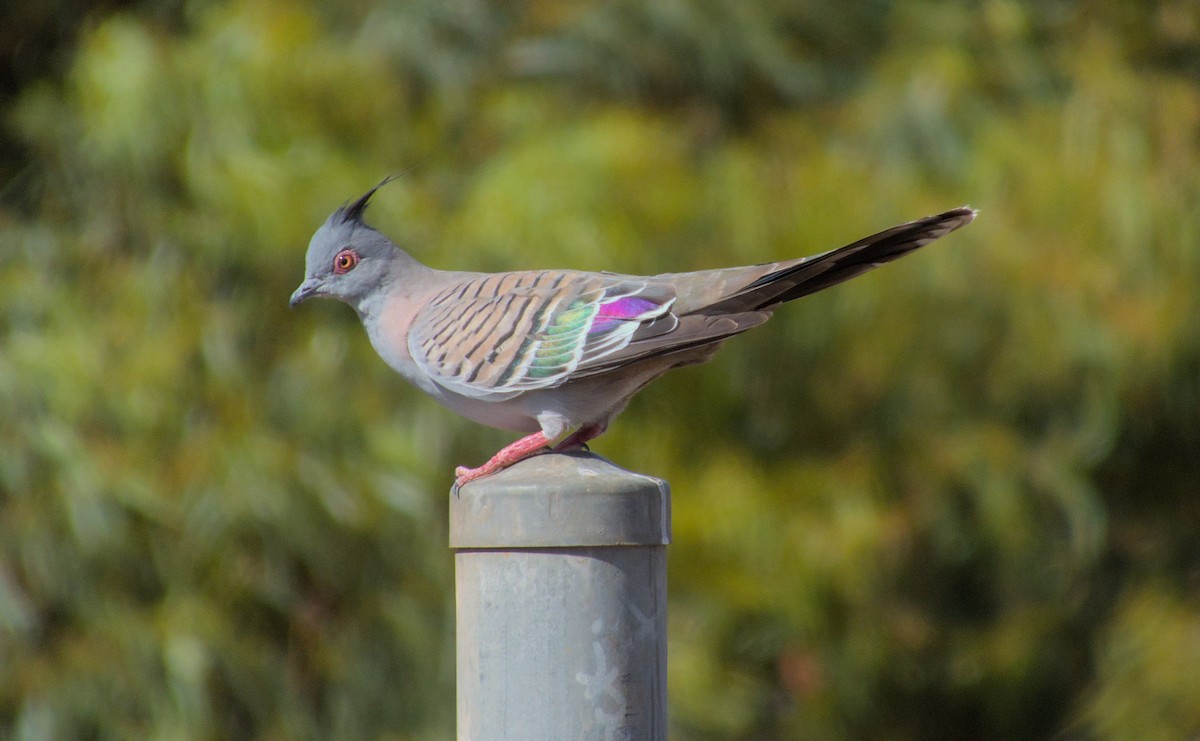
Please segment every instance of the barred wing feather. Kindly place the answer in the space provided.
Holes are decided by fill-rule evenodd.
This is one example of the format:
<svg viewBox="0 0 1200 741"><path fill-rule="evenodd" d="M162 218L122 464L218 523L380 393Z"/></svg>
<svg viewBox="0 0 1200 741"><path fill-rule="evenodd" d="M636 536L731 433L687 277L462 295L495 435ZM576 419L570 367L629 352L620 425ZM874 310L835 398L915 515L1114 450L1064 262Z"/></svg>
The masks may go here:
<svg viewBox="0 0 1200 741"><path fill-rule="evenodd" d="M670 311L676 296L669 286L618 276L568 271L542 271L478 276L439 292L418 314L409 335L409 351L419 366L444 388L468 396L500 401L530 390L559 386L579 368L590 366L627 347L635 337L670 331L677 321Z"/></svg>

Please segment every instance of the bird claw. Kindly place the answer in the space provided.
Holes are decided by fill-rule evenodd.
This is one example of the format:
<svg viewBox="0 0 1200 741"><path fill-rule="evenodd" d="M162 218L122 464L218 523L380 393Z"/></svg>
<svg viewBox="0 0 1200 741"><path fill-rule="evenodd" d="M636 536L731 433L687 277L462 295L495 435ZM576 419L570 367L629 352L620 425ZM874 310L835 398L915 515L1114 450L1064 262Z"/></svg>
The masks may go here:
<svg viewBox="0 0 1200 741"><path fill-rule="evenodd" d="M548 442L544 435L539 432L530 435L515 442L500 451L480 467L476 468L460 466L455 469L455 483L453 489L456 495L461 487L469 482L495 473L527 457L549 451Z"/></svg>
<svg viewBox="0 0 1200 741"><path fill-rule="evenodd" d="M455 470L455 482L454 486L456 490L471 481L477 479L495 472L498 468L490 470L486 464L477 468L472 468L464 466L458 466Z"/></svg>

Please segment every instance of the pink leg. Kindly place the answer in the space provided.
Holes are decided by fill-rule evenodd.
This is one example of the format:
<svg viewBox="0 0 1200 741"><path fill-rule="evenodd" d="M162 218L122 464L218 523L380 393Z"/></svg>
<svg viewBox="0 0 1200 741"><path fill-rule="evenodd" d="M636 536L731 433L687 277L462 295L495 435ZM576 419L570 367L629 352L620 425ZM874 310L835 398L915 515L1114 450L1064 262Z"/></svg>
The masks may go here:
<svg viewBox="0 0 1200 741"><path fill-rule="evenodd" d="M548 446L550 442L541 431L520 439L504 448L494 455L488 462L477 468L459 467L455 469L456 481L455 486L459 487L475 479L492 474L509 466L531 455Z"/></svg>
<svg viewBox="0 0 1200 741"><path fill-rule="evenodd" d="M585 425L553 448L553 452L562 452L585 447L585 443L597 437L605 432L607 428L607 422Z"/></svg>

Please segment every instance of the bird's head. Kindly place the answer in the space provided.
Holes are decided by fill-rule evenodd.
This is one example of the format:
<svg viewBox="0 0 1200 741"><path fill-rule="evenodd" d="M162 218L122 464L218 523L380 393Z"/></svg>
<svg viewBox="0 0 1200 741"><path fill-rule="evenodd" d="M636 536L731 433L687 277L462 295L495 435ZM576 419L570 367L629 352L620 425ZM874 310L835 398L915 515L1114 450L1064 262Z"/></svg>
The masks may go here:
<svg viewBox="0 0 1200 741"><path fill-rule="evenodd" d="M313 235L307 248L305 279L291 296L289 304L293 307L313 296L324 296L339 300L356 307L384 283L400 250L388 238L364 222L363 216L373 194L392 178L387 178L355 201L337 209Z"/></svg>

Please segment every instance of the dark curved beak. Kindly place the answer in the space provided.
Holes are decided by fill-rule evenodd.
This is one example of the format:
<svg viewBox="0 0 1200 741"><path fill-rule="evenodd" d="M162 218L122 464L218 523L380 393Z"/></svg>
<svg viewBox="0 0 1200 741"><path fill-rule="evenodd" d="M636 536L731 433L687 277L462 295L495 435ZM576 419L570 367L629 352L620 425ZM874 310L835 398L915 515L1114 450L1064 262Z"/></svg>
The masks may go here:
<svg viewBox="0 0 1200 741"><path fill-rule="evenodd" d="M289 306L293 308L307 299L315 295L319 295L321 286L321 282L314 278L311 278L304 281L292 294L289 301Z"/></svg>

